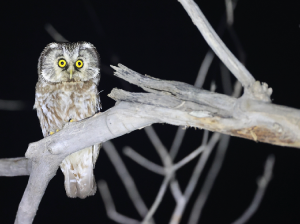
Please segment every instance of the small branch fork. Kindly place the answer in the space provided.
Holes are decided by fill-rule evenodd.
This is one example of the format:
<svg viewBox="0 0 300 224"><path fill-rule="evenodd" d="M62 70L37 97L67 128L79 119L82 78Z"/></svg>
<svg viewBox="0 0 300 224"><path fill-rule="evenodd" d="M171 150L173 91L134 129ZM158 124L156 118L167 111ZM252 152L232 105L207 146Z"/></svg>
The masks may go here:
<svg viewBox="0 0 300 224"><path fill-rule="evenodd" d="M278 145L300 148L300 111L295 109L276 105L270 103L270 96L273 90L268 88L266 84L260 84L232 54L213 30L196 4L191 0L179 0L208 43L219 57L245 88L245 94L239 99L199 89L184 83L172 81L166 81L142 75L120 64L116 67L112 66L116 71L115 75L120 78L139 86L149 93L132 93L117 89L113 89L109 96L117 101L116 106L102 113L81 121L71 123L59 132L34 143L30 144L25 155L27 159L23 158L0 160L0 167L10 168L0 174L7 176L26 175L30 173L30 177L18 209L15 224L28 224L32 223L42 198L49 182L55 175L58 168L63 159L73 153L89 146L115 138L150 125L154 123L166 123L178 126L189 126L263 142ZM200 173L205 163L205 159L209 156L210 151L205 150L207 156L202 156L199 161L199 167L193 172ZM172 174L166 176L158 196L158 204L160 195L164 192L168 182L172 181ZM174 181L172 192L180 196L180 190ZM176 148L172 152L172 158L176 156ZM171 163L164 163L164 166L173 167ZM105 193L105 184L102 184L102 189ZM141 213L146 212L145 207ZM126 220L134 222L136 220Z"/></svg>

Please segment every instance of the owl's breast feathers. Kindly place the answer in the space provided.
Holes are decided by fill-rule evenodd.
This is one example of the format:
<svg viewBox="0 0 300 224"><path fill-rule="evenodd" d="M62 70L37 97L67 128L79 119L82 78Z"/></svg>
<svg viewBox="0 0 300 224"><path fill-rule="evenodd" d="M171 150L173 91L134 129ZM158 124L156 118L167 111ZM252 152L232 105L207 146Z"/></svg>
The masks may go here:
<svg viewBox="0 0 300 224"><path fill-rule="evenodd" d="M101 106L99 97L97 89L97 84L92 80L84 82L65 82L53 84L50 84L46 82L39 81L36 86L36 91L34 108L37 110L38 117L40 121L41 126L44 137L48 136L49 132L62 129L65 124L71 119L77 121L89 117L93 115L99 111Z"/></svg>

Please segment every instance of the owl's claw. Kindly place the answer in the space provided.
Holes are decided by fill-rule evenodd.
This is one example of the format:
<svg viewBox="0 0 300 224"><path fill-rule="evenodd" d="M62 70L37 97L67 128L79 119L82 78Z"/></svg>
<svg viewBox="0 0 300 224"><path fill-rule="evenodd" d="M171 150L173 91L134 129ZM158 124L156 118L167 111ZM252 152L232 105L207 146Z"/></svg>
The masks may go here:
<svg viewBox="0 0 300 224"><path fill-rule="evenodd" d="M75 121L72 119L71 118L69 122L70 122L70 123Z"/></svg>
<svg viewBox="0 0 300 224"><path fill-rule="evenodd" d="M55 132L51 131L49 134L49 135L53 135ZM59 130L60 129L56 129L56 132L58 132Z"/></svg>

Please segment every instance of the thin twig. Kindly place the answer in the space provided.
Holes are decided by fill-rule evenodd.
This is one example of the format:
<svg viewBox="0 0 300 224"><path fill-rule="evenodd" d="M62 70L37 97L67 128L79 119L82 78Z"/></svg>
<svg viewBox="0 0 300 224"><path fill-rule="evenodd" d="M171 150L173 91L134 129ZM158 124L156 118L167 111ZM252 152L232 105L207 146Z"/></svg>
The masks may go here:
<svg viewBox="0 0 300 224"><path fill-rule="evenodd" d="M45 28L44 26L45 29L52 38L57 42L68 42L68 40L63 37L50 23L45 24Z"/></svg>
<svg viewBox="0 0 300 224"><path fill-rule="evenodd" d="M205 56L201 64L196 80L194 84L195 87L197 88L201 88L203 86L206 76L211 65L215 55L212 51L213 50L208 50L208 51Z"/></svg>
<svg viewBox="0 0 300 224"><path fill-rule="evenodd" d="M166 176L167 180L169 175L171 179L170 186L172 194L176 201L180 200L182 196L181 189L180 191L179 185L176 178L174 176L174 170L172 170L173 163L171 158L167 150L160 140L152 126L149 126L144 129L147 135L154 146L160 157L164 166L166 174ZM152 206L153 210L152 211L152 215L153 215L158 206L161 200L157 199L154 203ZM158 194L157 198L159 198L161 196ZM155 204L158 203L158 205Z"/></svg>
<svg viewBox="0 0 300 224"><path fill-rule="evenodd" d="M252 201L250 205L244 213L235 221L231 224L242 224L247 222L253 215L257 210L264 196L266 190L270 181L272 178L273 173L273 169L275 162L275 156L273 155L269 155L267 159L265 164L263 176L259 178L257 182L258 186L258 188Z"/></svg>
<svg viewBox="0 0 300 224"><path fill-rule="evenodd" d="M184 201L183 199L182 203L177 203L177 204L171 218L170 224L175 224L179 223L182 217L182 215L191 196L194 190L203 170L211 152L215 145L218 141L220 136L220 134L216 133L214 133L210 139L208 144L206 145L206 142L208 133L209 132L205 131L205 136L203 138L202 146L207 145L206 146L204 151L202 155L199 159L186 188L183 195Z"/></svg>
<svg viewBox="0 0 300 224"><path fill-rule="evenodd" d="M135 151L130 147L126 146L123 150L123 153L137 163L149 170L153 172L162 175L166 175L165 170L163 167L156 164L150 161Z"/></svg>
<svg viewBox="0 0 300 224"><path fill-rule="evenodd" d="M106 182L103 180L102 180L98 182L98 188L101 196L103 200L108 217L118 223L125 224L139 224L140 222L134 219L126 217L126 216L119 214L116 210L113 200Z"/></svg>
<svg viewBox="0 0 300 224"><path fill-rule="evenodd" d="M234 22L234 8L232 0L225 0L227 20L227 24L231 27Z"/></svg>
<svg viewBox="0 0 300 224"><path fill-rule="evenodd" d="M206 178L199 195L197 198L192 210L189 220L188 224L196 224L200 218L201 216L202 210L211 190L215 180L218 174L223 163L227 147L228 147L230 136L224 135L222 135L217 149L217 153L216 154L211 168L208 173Z"/></svg>
<svg viewBox="0 0 300 224"><path fill-rule="evenodd" d="M147 214L148 210L138 191L133 179L127 170L125 165L111 141L108 141L103 144L104 149L114 166L127 191L130 198L141 217L143 217Z"/></svg>
<svg viewBox="0 0 300 224"><path fill-rule="evenodd" d="M165 168L168 168L172 166L172 161L169 155L167 150L160 140L153 128L152 126L147 126L149 127L145 127L144 129L148 137L155 148L160 157Z"/></svg>
<svg viewBox="0 0 300 224"><path fill-rule="evenodd" d="M166 171L167 172L171 170L172 172L176 171L181 168L195 158L200 154L202 153L206 146L205 145L201 145L191 153L187 156L183 158L183 159L176 163L166 170L165 171L164 167L158 165L148 160L129 147L126 147L126 149L124 152L124 154L145 168L150 170L158 174L162 175L166 175Z"/></svg>
<svg viewBox="0 0 300 224"><path fill-rule="evenodd" d="M169 173L164 179L162 183L157 196L148 213L144 219L142 223L143 224L149 223L148 222L150 218L151 219L153 215L157 209L162 200L163 196L164 196L168 185L173 175L172 173Z"/></svg>
<svg viewBox="0 0 300 224"><path fill-rule="evenodd" d="M174 164L172 168L173 170L177 170L181 168L181 167L185 165L195 158L201 153L202 153L206 146L202 145L199 147L187 156L175 164Z"/></svg>
<svg viewBox="0 0 300 224"><path fill-rule="evenodd" d="M0 99L0 110L15 111L19 111L26 110L30 108L31 109L33 104L30 104L29 102L18 100L6 100Z"/></svg>
<svg viewBox="0 0 300 224"><path fill-rule="evenodd" d="M170 153L170 157L174 160L178 152L181 145L186 132L186 131L187 130L182 128L184 127L180 126L178 128L171 146Z"/></svg>

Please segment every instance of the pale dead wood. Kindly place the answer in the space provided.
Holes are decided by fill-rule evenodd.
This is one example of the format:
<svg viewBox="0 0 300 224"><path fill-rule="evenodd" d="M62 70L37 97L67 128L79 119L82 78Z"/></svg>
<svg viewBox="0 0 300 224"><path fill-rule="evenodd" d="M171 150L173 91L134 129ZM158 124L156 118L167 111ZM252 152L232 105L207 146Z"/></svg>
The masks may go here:
<svg viewBox="0 0 300 224"><path fill-rule="evenodd" d="M114 89L109 96L118 101L127 101L137 103L144 103L150 105L158 105L170 109L176 110L181 115L177 120L185 120L185 125L196 127L231 135L272 144L299 148L300 114L299 110L262 101L252 100L245 96L238 99L221 94L211 92L195 88L191 85L174 81L164 81L148 76L144 76L120 64L119 67L112 67L116 70L115 75L141 87L148 91L153 92L148 94L144 93L129 93L122 90ZM179 122L168 120L167 123L179 125ZM141 95L146 94L142 101L141 100Z"/></svg>
<svg viewBox="0 0 300 224"><path fill-rule="evenodd" d="M273 174L273 170L275 162L275 156L273 155L269 155L265 163L264 172L262 176L258 178L257 182L258 188L251 203L244 213L235 221L231 224L242 224L246 223L257 210L260 205L265 193L268 186L272 178Z"/></svg>
<svg viewBox="0 0 300 224"><path fill-rule="evenodd" d="M131 93L121 90L114 89L109 96L117 100L117 105L105 112L79 122L72 123L58 133L34 143L30 144L25 156L32 161L32 168L28 184L20 203L15 223L32 223L42 197L49 182L55 174L62 160L70 154L89 146L115 138L154 123L166 123L179 126L191 126L221 133L282 146L300 147L299 125L300 119L300 114L299 110L270 103L270 97L272 90L265 84L261 85L231 53L213 30L196 4L191 0L179 0L189 14L195 24L214 51L242 84L245 88L245 95L238 99L220 94L198 89L188 84L172 81L165 81L142 75L121 65L113 67L116 71L115 75L152 93Z"/></svg>
<svg viewBox="0 0 300 224"><path fill-rule="evenodd" d="M270 102L270 96L272 93L272 89L267 87L269 86L266 83L260 84L260 82L256 81L250 73L244 66L231 52L226 46L211 26L198 6L193 0L178 0L182 5L190 17L201 33L208 44L220 59L232 73L241 83L244 88L245 94L248 98L260 100ZM231 12L233 9L234 5L231 5ZM231 24L233 21L233 17L232 19Z"/></svg>
<svg viewBox="0 0 300 224"><path fill-rule="evenodd" d="M31 162L29 159L22 157L18 157L20 158L12 158L4 159L0 159L0 176L17 176L30 175L31 169Z"/></svg>
<svg viewBox="0 0 300 224"><path fill-rule="evenodd" d="M260 101L256 101L243 97L239 99L198 89L185 83L160 80L138 74L122 65L113 68L117 70L116 75L142 87L154 93L132 93L121 90L115 89L108 95L118 102L116 106L103 113L76 123L72 123L59 132L30 145L26 153L26 157L32 160L32 172L22 200L19 207L16 223L31 223L48 183L55 174L62 160L68 155L83 148L121 136L135 130L140 129L153 123L166 123L176 125L198 127L218 132L273 144L295 147L299 147L299 124L300 114L298 110ZM22 216L22 221L18 218Z"/></svg>

